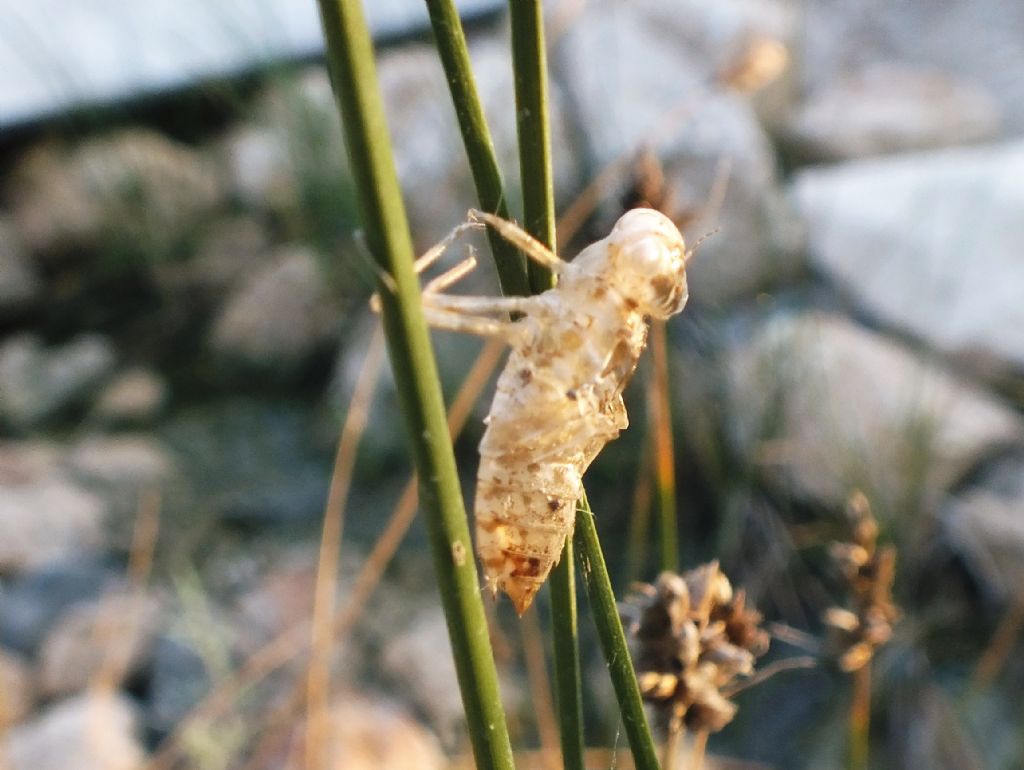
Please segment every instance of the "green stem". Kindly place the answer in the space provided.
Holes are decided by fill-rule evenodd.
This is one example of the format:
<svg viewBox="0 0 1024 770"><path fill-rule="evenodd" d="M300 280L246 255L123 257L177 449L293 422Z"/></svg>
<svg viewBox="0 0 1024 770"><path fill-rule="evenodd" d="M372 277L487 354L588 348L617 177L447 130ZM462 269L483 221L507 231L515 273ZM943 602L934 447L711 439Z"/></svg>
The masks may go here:
<svg viewBox="0 0 1024 770"><path fill-rule="evenodd" d="M545 245L555 249L554 194L548 113L547 69L542 7L540 0L509 0L510 13L521 183L524 207L524 228ZM528 263L530 286L536 293L545 290L554 284L549 271L533 262Z"/></svg>
<svg viewBox="0 0 1024 770"><path fill-rule="evenodd" d="M592 513L584 494L577 510L574 538L599 638L619 705L626 734L633 754L636 770L658 770L659 766L654 744L644 711L641 696L607 569L601 549Z"/></svg>
<svg viewBox="0 0 1024 770"><path fill-rule="evenodd" d="M582 730L583 721L581 691L581 672L578 651L578 633L573 551L572 540L567 538L561 559L550 574L551 610L555 672L556 705L558 709L564 770L584 770L584 738Z"/></svg>
<svg viewBox="0 0 1024 770"><path fill-rule="evenodd" d="M506 219L511 219L495 151L473 75L466 40L457 10L452 0L426 0L437 48L447 79L481 209ZM496 233L491 227L487 232L503 293L507 295L526 295L530 293L525 259L520 252Z"/></svg>
<svg viewBox="0 0 1024 770"><path fill-rule="evenodd" d="M392 366L419 481L420 504L424 514L477 767L492 770L513 770L514 764L472 551L472 547L430 341L420 302L420 288L413 267L413 248L396 175L377 78L372 44L359 0L319 0L330 72L343 117L345 136L369 249L392 280L394 286L379 285L383 320Z"/></svg>

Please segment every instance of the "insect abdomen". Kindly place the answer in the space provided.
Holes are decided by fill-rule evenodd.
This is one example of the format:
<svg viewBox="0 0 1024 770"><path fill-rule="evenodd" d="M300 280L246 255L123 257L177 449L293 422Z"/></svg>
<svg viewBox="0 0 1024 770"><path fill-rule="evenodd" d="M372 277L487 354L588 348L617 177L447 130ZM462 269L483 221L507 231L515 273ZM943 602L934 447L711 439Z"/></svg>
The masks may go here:
<svg viewBox="0 0 1024 770"><path fill-rule="evenodd" d="M575 514L575 502L581 491L580 470L573 462L510 465L504 457L484 454L481 458L475 505L478 553L483 566L487 584L495 593L500 588L510 596L519 615L527 609L552 568L558 561L566 538L572 531Z"/></svg>

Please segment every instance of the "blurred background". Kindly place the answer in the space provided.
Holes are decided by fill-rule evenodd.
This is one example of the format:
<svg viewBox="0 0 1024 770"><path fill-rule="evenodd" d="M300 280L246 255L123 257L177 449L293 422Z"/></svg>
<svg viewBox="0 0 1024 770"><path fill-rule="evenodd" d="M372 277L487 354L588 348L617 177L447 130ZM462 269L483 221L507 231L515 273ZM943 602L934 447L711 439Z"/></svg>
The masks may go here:
<svg viewBox="0 0 1024 770"><path fill-rule="evenodd" d="M337 584L337 639L331 658L333 768L444 768L465 760L469 745L424 534L415 520L391 557L414 506L403 492L411 470L387 364L367 403L350 407L376 323L367 303L375 270L354 236L359 221L312 0L0 3L0 603L0 766L14 769L287 768L300 765L308 630L317 578ZM666 328L680 563L685 570L715 558L774 634L766 663L811 654L815 667L783 672L737 695L737 717L711 738L708 768L843 768L855 676L833 607L861 611L841 555L875 552L858 527L867 500L883 547L895 553L891 613L886 584L871 598L892 631L870 642L872 768L1022 768L1020 631L1024 623L1024 72L1024 6L1014 0L771 0L565 0L546 3L556 193L565 256L605 234L626 205L645 200L675 217L691 244L708 233L689 269L690 306ZM417 247L424 250L462 220L476 199L424 9L416 0L368 2L395 154ZM618 595L658 575L657 426L666 422L645 360L626 398L633 425L596 460L586 481ZM515 745L527 754L552 742L544 671L547 594L520 622L503 599L493 606L493 630ZM461 0L476 73L514 210L519 211L512 74L503 2ZM456 447L468 501L490 392L478 341L439 332L433 336L448 401L472 369L480 389ZM324 568L320 534L341 422L355 408L369 409L347 501L338 573ZM582 602L581 620L589 746L624 749L613 694ZM485 257L464 291L498 292ZM628 759L594 755L592 767L628 767Z"/></svg>

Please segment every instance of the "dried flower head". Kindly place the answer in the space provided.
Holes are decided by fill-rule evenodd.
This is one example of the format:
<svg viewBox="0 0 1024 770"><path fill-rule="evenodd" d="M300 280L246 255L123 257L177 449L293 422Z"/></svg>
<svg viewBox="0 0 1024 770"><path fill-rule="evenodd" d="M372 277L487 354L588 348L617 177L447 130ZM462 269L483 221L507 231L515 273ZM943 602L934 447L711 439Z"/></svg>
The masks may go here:
<svg viewBox="0 0 1024 770"><path fill-rule="evenodd" d="M869 662L877 649L892 637L892 625L902 615L893 601L891 591L894 578L896 552L892 546L877 547L878 526L866 496L856 491L847 503L847 516L851 524L851 536L849 541L832 543L829 552L847 586L849 595L847 607L831 606L823 614L823 620L829 630L828 647L835 656L840 669L846 672L857 671Z"/></svg>
<svg viewBox="0 0 1024 770"><path fill-rule="evenodd" d="M753 674L755 659L768 650L769 635L759 627L761 615L746 606L744 593L733 589L716 560L681 575L664 572L653 585L641 585L631 604L638 614L631 630L637 645L636 666L641 692L645 700L656 705L669 726L683 725L694 731L717 732L731 721L738 707L722 692L739 678Z"/></svg>

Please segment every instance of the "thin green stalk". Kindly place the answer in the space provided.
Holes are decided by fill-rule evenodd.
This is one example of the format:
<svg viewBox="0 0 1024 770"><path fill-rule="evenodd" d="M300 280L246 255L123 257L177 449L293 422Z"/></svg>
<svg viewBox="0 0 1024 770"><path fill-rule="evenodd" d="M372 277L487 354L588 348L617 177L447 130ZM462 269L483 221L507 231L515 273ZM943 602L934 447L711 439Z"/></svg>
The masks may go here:
<svg viewBox="0 0 1024 770"><path fill-rule="evenodd" d="M328 66L343 117L343 125L368 246L383 270L391 276L393 286L379 285L382 315L396 385L411 442L419 483L420 501L430 542L477 767L489 770L514 770L513 759L476 571L471 554L471 543L431 345L420 301L420 288L413 267L413 248L395 169L376 73L373 47L359 0L318 0L327 47Z"/></svg>
<svg viewBox="0 0 1024 770"><path fill-rule="evenodd" d="M556 695L564 770L584 770L584 736L582 731L583 719L581 693L581 671L578 653L578 636L574 565L572 540L567 538L560 560L550 574L551 614L555 668Z"/></svg>
<svg viewBox="0 0 1024 770"><path fill-rule="evenodd" d="M659 766L654 744L644 711L641 696L607 569L589 504L584 494L580 501L576 517L574 537L597 631L608 668L637 770L658 770Z"/></svg>
<svg viewBox="0 0 1024 770"><path fill-rule="evenodd" d="M509 0L518 138L525 229L550 248L555 249L554 194L548 113L547 63L541 0ZM553 286L552 275L544 268L530 261L528 268L531 288L537 293Z"/></svg>
<svg viewBox="0 0 1024 770"><path fill-rule="evenodd" d="M446 75L481 209L510 220L510 215L495 151L473 75L466 40L457 10L452 0L426 0L438 52ZM488 228L488 236L504 295L530 295L525 258L518 250L498 235L492 228Z"/></svg>
<svg viewBox="0 0 1024 770"><path fill-rule="evenodd" d="M547 95L547 70L542 8L539 0L510 0L513 66L514 70L518 141L525 230L554 251L557 246ZM552 572L550 581L554 651L556 701L558 708L564 770L584 770L583 749L584 745L580 664L579 660L573 550L571 541L567 538L559 563ZM536 293L554 286L554 278L548 270L530 261L528 267L530 288Z"/></svg>

